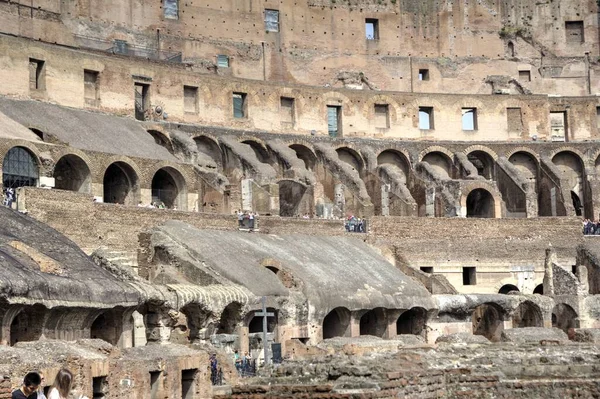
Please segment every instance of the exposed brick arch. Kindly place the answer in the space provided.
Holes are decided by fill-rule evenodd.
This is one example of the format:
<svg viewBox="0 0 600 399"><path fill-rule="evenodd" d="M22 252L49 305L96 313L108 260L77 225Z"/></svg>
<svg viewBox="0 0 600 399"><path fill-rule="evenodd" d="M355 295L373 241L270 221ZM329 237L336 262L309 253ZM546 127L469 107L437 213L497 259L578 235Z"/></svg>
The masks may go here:
<svg viewBox="0 0 600 399"><path fill-rule="evenodd" d="M497 153L488 147L480 145L473 145L464 149L463 152L467 155L471 153L472 152L479 151L487 153L491 158L495 161L498 157Z"/></svg>
<svg viewBox="0 0 600 399"><path fill-rule="evenodd" d="M442 153L446 155L452 162L454 154L446 148L441 146L435 145L434 145L424 149L420 152L418 157L418 161L421 162L425 156L431 153L436 152Z"/></svg>
<svg viewBox="0 0 600 399"><path fill-rule="evenodd" d="M473 209L471 201L476 201L478 200L468 197L477 190L482 190L486 196L489 195L493 201L493 203L489 204L489 199L485 198L480 199L485 202L480 204L486 208L485 214L489 216L477 216L480 217L502 218L502 200L490 184L486 184L485 182L478 181L474 181L465 187L465 191L461 195L460 201L461 207L461 216L465 217L469 217L469 209Z"/></svg>

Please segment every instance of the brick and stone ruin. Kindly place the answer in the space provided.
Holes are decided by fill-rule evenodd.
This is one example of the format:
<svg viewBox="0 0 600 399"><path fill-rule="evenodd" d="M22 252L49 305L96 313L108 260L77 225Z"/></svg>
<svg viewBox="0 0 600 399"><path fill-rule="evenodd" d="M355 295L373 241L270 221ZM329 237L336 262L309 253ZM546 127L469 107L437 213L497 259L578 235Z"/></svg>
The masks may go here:
<svg viewBox="0 0 600 399"><path fill-rule="evenodd" d="M63 366L75 373L74 397L129 399L258 398L600 398L600 229L583 227L584 218L596 223L600 215L600 9L596 1L424 0L201 1L197 0L0 0L0 156L4 205L0 209L0 399L9 397L28 371L39 370L49 379ZM243 367L234 361L235 351L246 360ZM218 366L215 373L209 359L215 353Z"/></svg>

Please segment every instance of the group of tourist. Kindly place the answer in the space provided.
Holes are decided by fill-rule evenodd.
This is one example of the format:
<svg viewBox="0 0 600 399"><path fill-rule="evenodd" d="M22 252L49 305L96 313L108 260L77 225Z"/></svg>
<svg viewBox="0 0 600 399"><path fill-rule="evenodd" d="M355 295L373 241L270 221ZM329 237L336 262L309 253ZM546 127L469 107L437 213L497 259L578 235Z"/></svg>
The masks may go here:
<svg viewBox="0 0 600 399"><path fill-rule="evenodd" d="M143 208L163 209L170 209L161 201L154 201L149 204L145 205L140 201L139 201L137 206ZM175 204L172 209L173 210L177 210L177 206Z"/></svg>
<svg viewBox="0 0 600 399"><path fill-rule="evenodd" d="M240 229L248 229L251 233L255 228L255 223L259 213L238 210L237 209L236 213L238 221L238 225Z"/></svg>
<svg viewBox="0 0 600 399"><path fill-rule="evenodd" d="M365 223L364 219L358 218L352 215L349 215L345 222L345 228L347 232L353 232L364 233L365 231Z"/></svg>
<svg viewBox="0 0 600 399"><path fill-rule="evenodd" d="M249 352L245 352L244 356L241 356L238 350L235 350L233 358L235 366L237 371L240 376L248 376L254 374L254 363L252 358Z"/></svg>
<svg viewBox="0 0 600 399"><path fill-rule="evenodd" d="M600 235L600 222L597 220L593 221L589 219L584 219L583 222L583 234L586 235Z"/></svg>
<svg viewBox="0 0 600 399"><path fill-rule="evenodd" d="M12 391L11 399L68 399L70 396L73 380L73 374L67 369L64 368L59 370L52 385L48 387L44 387L44 375L38 372L30 372L25 376L21 387ZM88 399L87 397L79 396L79 399Z"/></svg>

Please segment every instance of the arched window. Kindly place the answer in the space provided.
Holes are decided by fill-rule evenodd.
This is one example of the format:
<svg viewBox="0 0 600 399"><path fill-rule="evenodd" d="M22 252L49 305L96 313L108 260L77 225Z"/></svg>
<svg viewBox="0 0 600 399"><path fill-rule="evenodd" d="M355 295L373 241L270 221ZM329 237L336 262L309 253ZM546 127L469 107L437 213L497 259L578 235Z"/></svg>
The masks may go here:
<svg viewBox="0 0 600 399"><path fill-rule="evenodd" d="M30 151L22 147L13 147L7 153L3 161L3 184L5 188L14 188L26 186L37 186L39 175L38 165L34 157L30 152Z"/></svg>

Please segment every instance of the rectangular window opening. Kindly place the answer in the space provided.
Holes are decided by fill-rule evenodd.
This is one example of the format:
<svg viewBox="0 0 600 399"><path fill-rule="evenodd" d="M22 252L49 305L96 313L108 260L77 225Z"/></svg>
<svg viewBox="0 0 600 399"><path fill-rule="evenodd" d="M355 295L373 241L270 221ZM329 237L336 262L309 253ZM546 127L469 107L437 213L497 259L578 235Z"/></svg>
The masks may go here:
<svg viewBox="0 0 600 399"><path fill-rule="evenodd" d="M562 142L567 141L568 133L567 121L567 117L566 112L562 111L560 112L550 112L551 139L551 141L556 142Z"/></svg>
<svg viewBox="0 0 600 399"><path fill-rule="evenodd" d="M107 398L108 392L108 382L106 376L100 376L98 377L93 377L92 382L93 399L100 399Z"/></svg>
<svg viewBox="0 0 600 399"><path fill-rule="evenodd" d="M184 86L184 112L189 113L198 113L198 87L190 86Z"/></svg>
<svg viewBox="0 0 600 399"><path fill-rule="evenodd" d="M507 108L507 124L509 132L522 132L523 128L523 125L521 108Z"/></svg>
<svg viewBox="0 0 600 399"><path fill-rule="evenodd" d="M247 93L242 93L234 92L232 96L233 102L233 114L234 118L247 118L247 107L246 103Z"/></svg>
<svg viewBox="0 0 600 399"><path fill-rule="evenodd" d="M150 372L150 399L158 399L160 384L160 379L162 372L160 371L154 371Z"/></svg>
<svg viewBox="0 0 600 399"><path fill-rule="evenodd" d="M229 61L229 56L225 55L217 55L217 66L220 68L229 68L230 60Z"/></svg>
<svg viewBox="0 0 600 399"><path fill-rule="evenodd" d="M476 267L463 267L462 273L463 275L463 285L476 285Z"/></svg>
<svg viewBox="0 0 600 399"><path fill-rule="evenodd" d="M182 392L181 399L193 399L195 396L195 382L198 369L189 369L187 370L182 370L181 375L181 380Z"/></svg>
<svg viewBox="0 0 600 399"><path fill-rule="evenodd" d="M272 10L269 9L265 10L265 30L268 32L279 32L280 28L279 23L279 11L277 10Z"/></svg>
<svg viewBox="0 0 600 399"><path fill-rule="evenodd" d="M37 91L45 90L45 61L31 58L29 60L30 86L30 90L39 90Z"/></svg>
<svg viewBox="0 0 600 399"><path fill-rule="evenodd" d="M365 29L366 39L369 40L379 40L379 32L378 19L374 19L368 18L366 19L365 20Z"/></svg>
<svg viewBox="0 0 600 399"><path fill-rule="evenodd" d="M293 127L295 120L295 98L281 97L280 100L280 113L281 121L284 127Z"/></svg>
<svg viewBox="0 0 600 399"><path fill-rule="evenodd" d="M163 0L163 12L164 18L169 19L178 19L179 3L178 5L179 0Z"/></svg>
<svg viewBox="0 0 600 399"><path fill-rule="evenodd" d="M138 120L146 120L150 104L149 97L149 85L141 83L134 83L135 93L135 118Z"/></svg>
<svg viewBox="0 0 600 399"><path fill-rule="evenodd" d="M433 274L433 272L434 268L432 267L420 267L420 270L425 273L432 274Z"/></svg>
<svg viewBox="0 0 600 399"><path fill-rule="evenodd" d="M342 126L341 119L342 118L341 111L341 106L333 106L327 105L327 113L328 133L330 137L338 137L342 135L341 126Z"/></svg>
<svg viewBox="0 0 600 399"><path fill-rule="evenodd" d="M419 69L419 73L418 78L419 81L428 81L429 79L429 69Z"/></svg>
<svg viewBox="0 0 600 399"><path fill-rule="evenodd" d="M124 40L115 39L113 45L113 52L116 54L121 54L126 55L129 53L128 48L128 42Z"/></svg>
<svg viewBox="0 0 600 399"><path fill-rule="evenodd" d="M96 105L95 102L98 98L98 80L99 72L90 70L84 70L84 97L86 101L86 104L91 105Z"/></svg>
<svg viewBox="0 0 600 399"><path fill-rule="evenodd" d="M596 107L596 116L597 128L600 129L600 106L598 107Z"/></svg>
<svg viewBox="0 0 600 399"><path fill-rule="evenodd" d="M378 128L386 129L390 127L389 120L389 104L375 104L374 107L375 123L375 127Z"/></svg>
<svg viewBox="0 0 600 399"><path fill-rule="evenodd" d="M574 275L577 275L577 271L578 267L577 265L572 265L572 269L571 270Z"/></svg>
<svg viewBox="0 0 600 399"><path fill-rule="evenodd" d="M519 70L519 80L525 82L530 82L531 80L531 74L530 70Z"/></svg>
<svg viewBox="0 0 600 399"><path fill-rule="evenodd" d="M575 44L579 44L584 43L584 26L583 21L565 21L566 41L568 43Z"/></svg>
<svg viewBox="0 0 600 399"><path fill-rule="evenodd" d="M462 130L467 131L472 131L477 130L477 108L462 108Z"/></svg>
<svg viewBox="0 0 600 399"><path fill-rule="evenodd" d="M419 107L419 129L424 130L433 130L434 128L433 111L433 107Z"/></svg>

